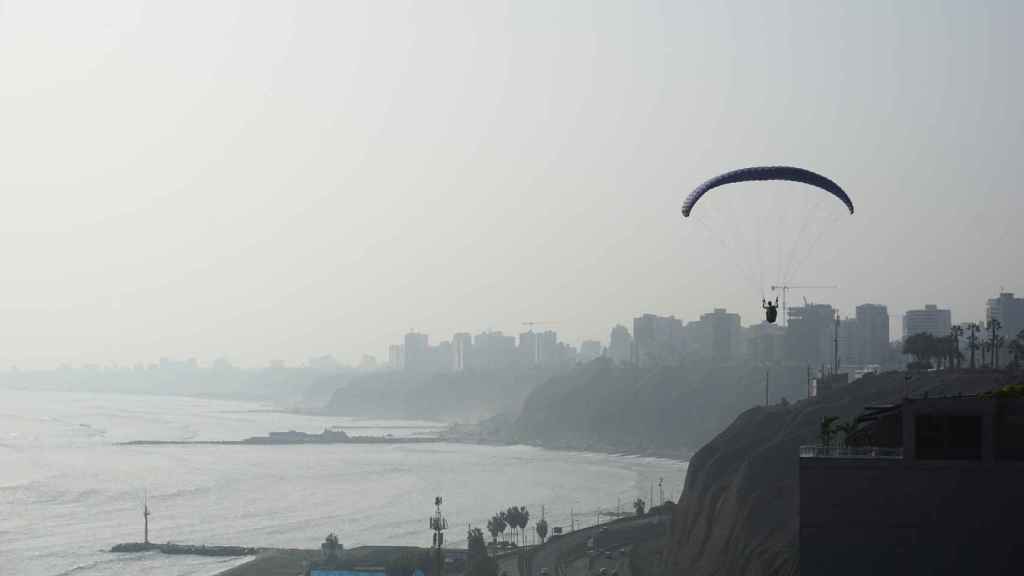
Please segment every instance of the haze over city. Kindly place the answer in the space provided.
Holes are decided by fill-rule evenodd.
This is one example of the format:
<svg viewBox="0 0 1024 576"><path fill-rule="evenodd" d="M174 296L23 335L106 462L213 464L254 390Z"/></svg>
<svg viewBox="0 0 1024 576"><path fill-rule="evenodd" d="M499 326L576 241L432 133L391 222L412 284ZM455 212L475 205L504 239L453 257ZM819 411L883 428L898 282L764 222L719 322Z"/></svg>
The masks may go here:
<svg viewBox="0 0 1024 576"><path fill-rule="evenodd" d="M713 175L739 166L796 163L828 174L852 194L858 211L829 231L794 281L840 285L840 290L806 295L850 314L860 302L886 303L892 315L933 302L952 309L954 322L983 318L985 301L1004 288L1024 293L1024 274L1012 255L1024 240L1017 160L1024 126L1019 108L1024 88L1014 68L1022 43L1015 31L1024 7L1014 2L797 3L771 6L758 3L331 3L165 2L64 3L58 18L48 2L6 2L0 15L0 186L7 205L0 215L0 254L5 266L0 315L0 364L31 367L84 362L132 364L164 357L219 357L254 366L327 354L355 363L365 352L379 357L410 328L443 339L458 331L521 330L523 321L552 320L563 340L606 339L610 327L647 311L693 320L721 306L755 324L761 314L759 296L678 210L692 187ZM742 228L782 216L741 210L734 217Z"/></svg>

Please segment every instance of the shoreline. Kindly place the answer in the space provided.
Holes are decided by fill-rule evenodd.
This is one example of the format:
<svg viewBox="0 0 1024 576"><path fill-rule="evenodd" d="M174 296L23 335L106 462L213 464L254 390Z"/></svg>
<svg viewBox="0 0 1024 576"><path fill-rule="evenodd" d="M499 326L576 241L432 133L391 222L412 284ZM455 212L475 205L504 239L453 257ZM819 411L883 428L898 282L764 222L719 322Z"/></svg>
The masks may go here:
<svg viewBox="0 0 1024 576"><path fill-rule="evenodd" d="M557 446L533 442L512 441L493 438L463 437L442 435L438 440L447 443L501 447L522 446L528 446L547 450L556 451L600 454L627 457L641 457L656 458L683 463L688 463L694 454L694 450L679 450L651 449L641 450L604 446L578 446L570 444Z"/></svg>

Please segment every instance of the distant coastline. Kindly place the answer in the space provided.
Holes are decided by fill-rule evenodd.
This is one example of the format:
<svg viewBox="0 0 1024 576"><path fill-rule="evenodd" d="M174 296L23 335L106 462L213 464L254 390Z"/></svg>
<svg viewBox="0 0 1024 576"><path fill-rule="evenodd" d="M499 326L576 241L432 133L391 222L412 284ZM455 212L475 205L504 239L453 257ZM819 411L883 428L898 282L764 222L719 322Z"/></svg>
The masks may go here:
<svg viewBox="0 0 1024 576"><path fill-rule="evenodd" d="M266 436L259 436L251 437L241 440L208 440L204 441L180 440L136 440L117 443L130 446L145 445L271 445L346 444L408 444L433 443L444 441L439 437L393 437L389 435L383 436L350 436L342 430L329 428L318 434L312 434L290 430L286 432L271 432Z"/></svg>

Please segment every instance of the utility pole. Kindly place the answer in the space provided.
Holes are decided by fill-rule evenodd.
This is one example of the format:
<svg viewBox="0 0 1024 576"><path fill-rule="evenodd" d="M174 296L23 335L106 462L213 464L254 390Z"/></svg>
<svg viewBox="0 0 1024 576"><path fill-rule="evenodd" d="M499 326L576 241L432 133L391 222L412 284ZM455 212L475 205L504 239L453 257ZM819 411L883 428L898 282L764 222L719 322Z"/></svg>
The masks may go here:
<svg viewBox="0 0 1024 576"><path fill-rule="evenodd" d="M442 550L444 539L444 532L447 528L447 522L441 513L442 498L438 495L435 499L435 515L430 518L430 527L433 532L433 546L435 550L435 571L434 576L442 576L443 564Z"/></svg>
<svg viewBox="0 0 1024 576"><path fill-rule="evenodd" d="M570 531L573 532L575 531L575 527L574 512L572 507L570 510L571 523L570 527Z"/></svg>
<svg viewBox="0 0 1024 576"><path fill-rule="evenodd" d="M148 519L151 514L148 508L148 492L145 497L144 506L144 543L149 545L148 530Z"/></svg>
<svg viewBox="0 0 1024 576"><path fill-rule="evenodd" d="M840 322L838 309L835 314L834 327L834 351L833 374L836 375L839 373L839 339L838 337Z"/></svg>
<svg viewBox="0 0 1024 576"><path fill-rule="evenodd" d="M659 494L660 504L664 504L665 500L664 498L663 483L663 478L659 478Z"/></svg>
<svg viewBox="0 0 1024 576"><path fill-rule="evenodd" d="M812 376L811 367L807 363L806 372L807 398L812 398Z"/></svg>

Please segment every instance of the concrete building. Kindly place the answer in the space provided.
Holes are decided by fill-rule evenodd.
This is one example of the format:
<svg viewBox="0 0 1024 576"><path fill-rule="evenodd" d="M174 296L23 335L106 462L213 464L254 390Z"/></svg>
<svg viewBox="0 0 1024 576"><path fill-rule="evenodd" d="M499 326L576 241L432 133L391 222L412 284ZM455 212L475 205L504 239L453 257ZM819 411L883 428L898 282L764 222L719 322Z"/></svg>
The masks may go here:
<svg viewBox="0 0 1024 576"><path fill-rule="evenodd" d="M854 318L845 318L840 321L839 332L839 347L840 365L844 367L853 366L859 366L863 364L863 348L860 325L858 320Z"/></svg>
<svg viewBox="0 0 1024 576"><path fill-rule="evenodd" d="M601 342L594 340L586 340L581 343L579 351L578 358L581 362L588 362L602 356L603 354L603 348Z"/></svg>
<svg viewBox="0 0 1024 576"><path fill-rule="evenodd" d="M623 365L630 362L632 354L632 338L627 327L620 325L616 325L610 332L608 352L610 357L616 364Z"/></svg>
<svg viewBox="0 0 1024 576"><path fill-rule="evenodd" d="M789 308L786 332L785 356L787 361L818 367L822 365L833 366L833 342L835 334L835 310L832 306L824 304L808 304L804 306Z"/></svg>
<svg viewBox="0 0 1024 576"><path fill-rule="evenodd" d="M453 335L452 342L452 370L457 371L462 371L466 369L469 362L469 359L472 354L472 338L469 333L461 332Z"/></svg>
<svg viewBox="0 0 1024 576"><path fill-rule="evenodd" d="M999 352L1000 365L1009 364L1013 359L1007 351L1009 342L1024 331L1024 299L1015 297L1013 293L1002 292L997 298L988 299L986 309L986 323L994 319L998 320L1001 325L999 332L1004 338L1004 343Z"/></svg>
<svg viewBox="0 0 1024 576"><path fill-rule="evenodd" d="M428 335L414 332L410 332L405 335L403 341L403 369L409 371L426 371L429 367L429 340Z"/></svg>
<svg viewBox="0 0 1024 576"><path fill-rule="evenodd" d="M890 319L886 306L868 303L856 306L856 317L859 345L858 355L859 365L883 365L888 361L890 353Z"/></svg>
<svg viewBox="0 0 1024 576"><path fill-rule="evenodd" d="M785 337L786 331L784 327L763 322L747 328L744 340L746 344L747 358L752 362L764 364L775 364L783 361L785 348Z"/></svg>
<svg viewBox="0 0 1024 576"><path fill-rule="evenodd" d="M1019 572L1019 525L1024 513L1024 498L1016 497L1024 480L1024 398L948 397L905 401L902 405L870 407L858 420L866 425L852 435L856 447L801 446L799 463L800 573L809 576L899 575L1010 574Z"/></svg>
<svg viewBox="0 0 1024 576"><path fill-rule="evenodd" d="M950 309L941 309L933 304L927 304L924 309L909 310L904 314L903 331L903 339L915 334L926 333L939 337L949 335L952 326Z"/></svg>
<svg viewBox="0 0 1024 576"><path fill-rule="evenodd" d="M505 336L501 331L491 331L479 334L474 338L473 347L472 364L474 368L489 369L504 369L517 363L517 355L516 340L514 336Z"/></svg>
<svg viewBox="0 0 1024 576"><path fill-rule="evenodd" d="M395 345L389 345L387 350L388 356L388 367L391 369L397 370L402 368L402 346L397 344Z"/></svg>
<svg viewBox="0 0 1024 576"><path fill-rule="evenodd" d="M517 355L519 363L525 366L533 366L539 364L540 353L539 348L539 340L536 333L531 330L519 334L518 340Z"/></svg>
<svg viewBox="0 0 1024 576"><path fill-rule="evenodd" d="M644 314L633 321L633 348L631 358L632 362L641 366L675 365L680 363L683 356L685 340L682 321L673 316L663 317L651 314Z"/></svg>
<svg viewBox="0 0 1024 576"><path fill-rule="evenodd" d="M734 360L741 348L740 339L741 331L740 318L738 314L728 312L723 308L717 308L712 312L701 315L700 319L687 325L687 332L691 337L687 343L692 351L698 355L710 358L714 363L723 364Z"/></svg>

